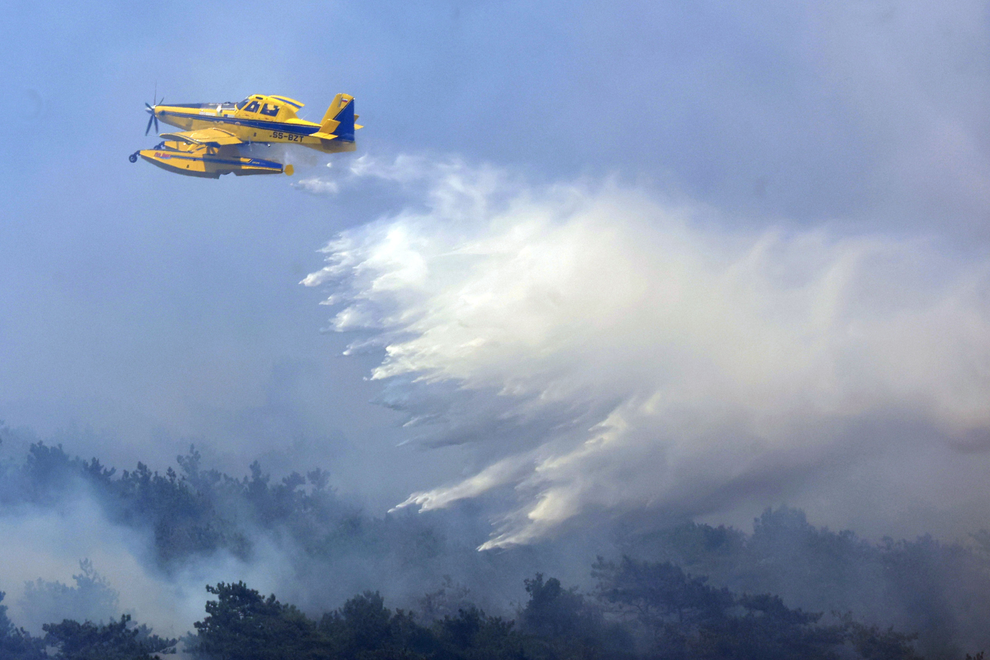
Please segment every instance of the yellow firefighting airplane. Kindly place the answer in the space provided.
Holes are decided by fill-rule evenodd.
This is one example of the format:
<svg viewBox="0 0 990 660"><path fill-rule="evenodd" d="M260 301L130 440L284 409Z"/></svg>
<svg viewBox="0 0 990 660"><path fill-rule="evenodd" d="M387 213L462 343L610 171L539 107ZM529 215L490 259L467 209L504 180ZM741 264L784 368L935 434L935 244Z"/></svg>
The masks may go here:
<svg viewBox="0 0 990 660"><path fill-rule="evenodd" d="M155 105L145 104L150 115L146 135L154 124L157 133L159 121L187 130L159 135L165 140L153 149L140 150L128 156L131 163L136 162L138 156L166 170L191 176L215 178L232 172L237 175L293 173L293 167L275 161L242 156L238 146L257 142L301 145L327 153L349 152L356 150L355 131L363 127L355 123L354 98L347 94L337 94L319 124L297 118L297 112L304 104L283 96L252 95L239 102L164 105L160 100Z"/></svg>

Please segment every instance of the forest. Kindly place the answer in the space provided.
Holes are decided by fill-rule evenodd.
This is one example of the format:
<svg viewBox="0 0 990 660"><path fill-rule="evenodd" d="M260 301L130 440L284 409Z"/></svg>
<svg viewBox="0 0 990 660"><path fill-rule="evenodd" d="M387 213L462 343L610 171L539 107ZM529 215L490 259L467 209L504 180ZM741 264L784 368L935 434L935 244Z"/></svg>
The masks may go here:
<svg viewBox="0 0 990 660"><path fill-rule="evenodd" d="M160 635L130 612L114 586L89 558L80 557L74 586L41 578L26 583L16 610L0 596L0 659L144 658L176 652L202 660L300 658L869 658L979 658L990 645L990 531L974 531L965 542L945 542L929 537L869 542L852 533L814 526L801 510L782 506L766 509L749 532L685 520L612 519L600 522L596 534L578 533L508 550L477 552L486 532L469 511L372 516L333 489L330 472L319 467L273 479L256 461L241 478L207 466L194 445L161 474L142 463L123 471L36 440L19 459L5 455L0 463L0 512L57 510L73 498L91 498L107 520L142 540L149 569L167 581L211 557L226 556L242 562L264 562L275 547L292 567L292 578L270 595L241 580L203 584L203 614L185 634Z"/></svg>

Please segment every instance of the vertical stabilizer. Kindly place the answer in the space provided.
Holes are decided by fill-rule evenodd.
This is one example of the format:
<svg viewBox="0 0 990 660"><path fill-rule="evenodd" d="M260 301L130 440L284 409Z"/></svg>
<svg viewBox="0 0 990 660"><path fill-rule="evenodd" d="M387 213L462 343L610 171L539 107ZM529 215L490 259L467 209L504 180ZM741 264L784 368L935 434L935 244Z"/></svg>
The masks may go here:
<svg viewBox="0 0 990 660"><path fill-rule="evenodd" d="M321 123L320 133L335 135L338 140L353 142L355 138L355 130L360 127L355 125L354 98L349 94L337 94L328 109Z"/></svg>

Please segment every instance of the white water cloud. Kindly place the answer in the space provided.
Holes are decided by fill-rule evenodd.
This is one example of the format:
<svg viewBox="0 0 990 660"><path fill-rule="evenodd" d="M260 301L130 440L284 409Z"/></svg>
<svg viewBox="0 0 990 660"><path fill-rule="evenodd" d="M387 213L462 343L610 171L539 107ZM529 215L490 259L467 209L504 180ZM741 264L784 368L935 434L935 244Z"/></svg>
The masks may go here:
<svg viewBox="0 0 990 660"><path fill-rule="evenodd" d="M364 330L353 347L384 346L385 358L371 376L386 382L382 402L410 413L410 434L427 444L474 443L478 464L463 480L413 494L399 505L435 509L466 498L509 490L514 498L487 547L532 541L582 513L651 507L678 514L701 514L730 508L742 496L780 497L823 466L850 460L881 441L896 454L915 442L936 443L973 451L990 451L990 262L962 262L925 241L872 235L840 236L817 230L733 231L729 220L702 206L673 203L615 182L535 186L497 169L403 157L387 164L364 160L347 177L374 177L402 184L418 198L404 212L340 234L326 246L327 266L303 280L307 286L330 285L336 331ZM916 430L897 439L875 429L906 425Z"/></svg>

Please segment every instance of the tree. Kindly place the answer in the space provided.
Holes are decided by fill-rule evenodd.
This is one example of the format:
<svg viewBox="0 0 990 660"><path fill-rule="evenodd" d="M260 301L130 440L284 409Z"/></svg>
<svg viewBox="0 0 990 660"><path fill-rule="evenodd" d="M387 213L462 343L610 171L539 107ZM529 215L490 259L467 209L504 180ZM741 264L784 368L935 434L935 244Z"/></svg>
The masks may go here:
<svg viewBox="0 0 990 660"><path fill-rule="evenodd" d="M625 556L619 564L597 560L592 573L600 580L596 592L609 611L637 623L648 635L651 652L659 657L670 658L786 660L790 658L819 659L831 658L844 640L843 627L817 625L822 615L787 608L779 597L768 594L735 596L725 588L717 589L708 585L704 577L692 577L670 562L658 563L640 562Z"/></svg>
<svg viewBox="0 0 990 660"><path fill-rule="evenodd" d="M592 575L598 579L597 594L608 610L624 618L632 618L651 634L655 644L660 644L664 637L675 637L696 631L699 625L725 617L725 610L733 605L734 598L727 589L716 589L707 585L705 577L692 577L670 562L658 563L640 562L625 556L618 565L599 557L593 568Z"/></svg>
<svg viewBox="0 0 990 660"><path fill-rule="evenodd" d="M116 622L100 625L89 622L79 623L73 620L65 620L59 624L46 624L42 627L45 632L45 643L58 649L55 659L60 660L152 660L152 653L173 652L177 640L160 638L156 635L142 634L142 629L130 626L130 616L125 614Z"/></svg>
<svg viewBox="0 0 990 660"><path fill-rule="evenodd" d="M533 579L525 579L524 584L530 598L520 615L521 628L525 631L542 637L579 636L587 634L599 626L595 614L575 588L565 590L557 578L551 578L545 581L542 573L537 573Z"/></svg>
<svg viewBox="0 0 990 660"><path fill-rule="evenodd" d="M852 646L864 660L922 660L922 656L915 653L914 642L917 638L917 634L907 634L896 632L891 627L884 631L875 625L868 626L854 621L847 616L845 622L848 638Z"/></svg>
<svg viewBox="0 0 990 660"><path fill-rule="evenodd" d="M331 635L337 648L353 653L391 646L392 640L392 612L384 606L384 600L378 592L367 591L362 594L349 599L339 611L324 617L320 627Z"/></svg>
<svg viewBox="0 0 990 660"><path fill-rule="evenodd" d="M98 622L112 622L119 614L118 592L111 587L109 581L96 571L91 560L85 559L79 561L80 573L72 576L76 586L69 586L58 581L49 582L41 579L26 583L21 605L22 614L28 626L39 627L46 623L70 618Z"/></svg>
<svg viewBox="0 0 990 660"><path fill-rule="evenodd" d="M34 638L22 628L16 628L7 617L7 606L0 604L0 658L7 660L42 660L46 657L44 653L44 644L40 638ZM0 590L0 602L1 604L6 594Z"/></svg>
<svg viewBox="0 0 990 660"><path fill-rule="evenodd" d="M416 624L411 614L399 609L394 613L384 605L384 600L378 592L367 591L350 599L338 610L324 615L319 626L320 631L325 634L335 652L342 657L358 660L383 659L424 658L436 650L437 642L429 630Z"/></svg>
<svg viewBox="0 0 990 660"><path fill-rule="evenodd" d="M520 613L520 630L539 639L540 644L530 646L531 653L548 657L571 658L582 658L621 657L631 650L631 639L605 623L601 611L577 592L576 588L564 589L557 578L544 579L542 574L537 573L535 578L523 581L530 598Z"/></svg>
<svg viewBox="0 0 990 660"><path fill-rule="evenodd" d="M513 659L523 657L523 641L520 635L513 630L513 622L488 616L481 609L471 606L459 610L456 616L447 616L435 622L433 628L441 652L435 652L429 657L451 657L484 660Z"/></svg>
<svg viewBox="0 0 990 660"><path fill-rule="evenodd" d="M818 624L823 614L787 608L778 596L767 594L743 595L736 600L736 609L742 608L742 615L735 613L707 622L699 628L697 636L688 643L689 657L701 659L724 660L740 659L765 660L789 660L796 657L805 660L828 660L836 657L836 650L841 647L845 638L843 627L839 625L823 626Z"/></svg>
<svg viewBox="0 0 990 660"><path fill-rule="evenodd" d="M455 582L451 576L444 574L441 586L436 590L425 594L419 601L419 613L424 620L428 622L441 619L446 616L453 616L463 610L470 610L473 606L469 600L470 589L462 584Z"/></svg>
<svg viewBox="0 0 990 660"><path fill-rule="evenodd" d="M329 657L328 644L317 631L316 625L292 605L283 605L272 595L265 598L242 582L234 584L221 583L206 587L208 592L217 596L217 600L207 601L205 620L194 623L197 633L192 651L195 655L216 660L280 660L287 658L305 660Z"/></svg>

